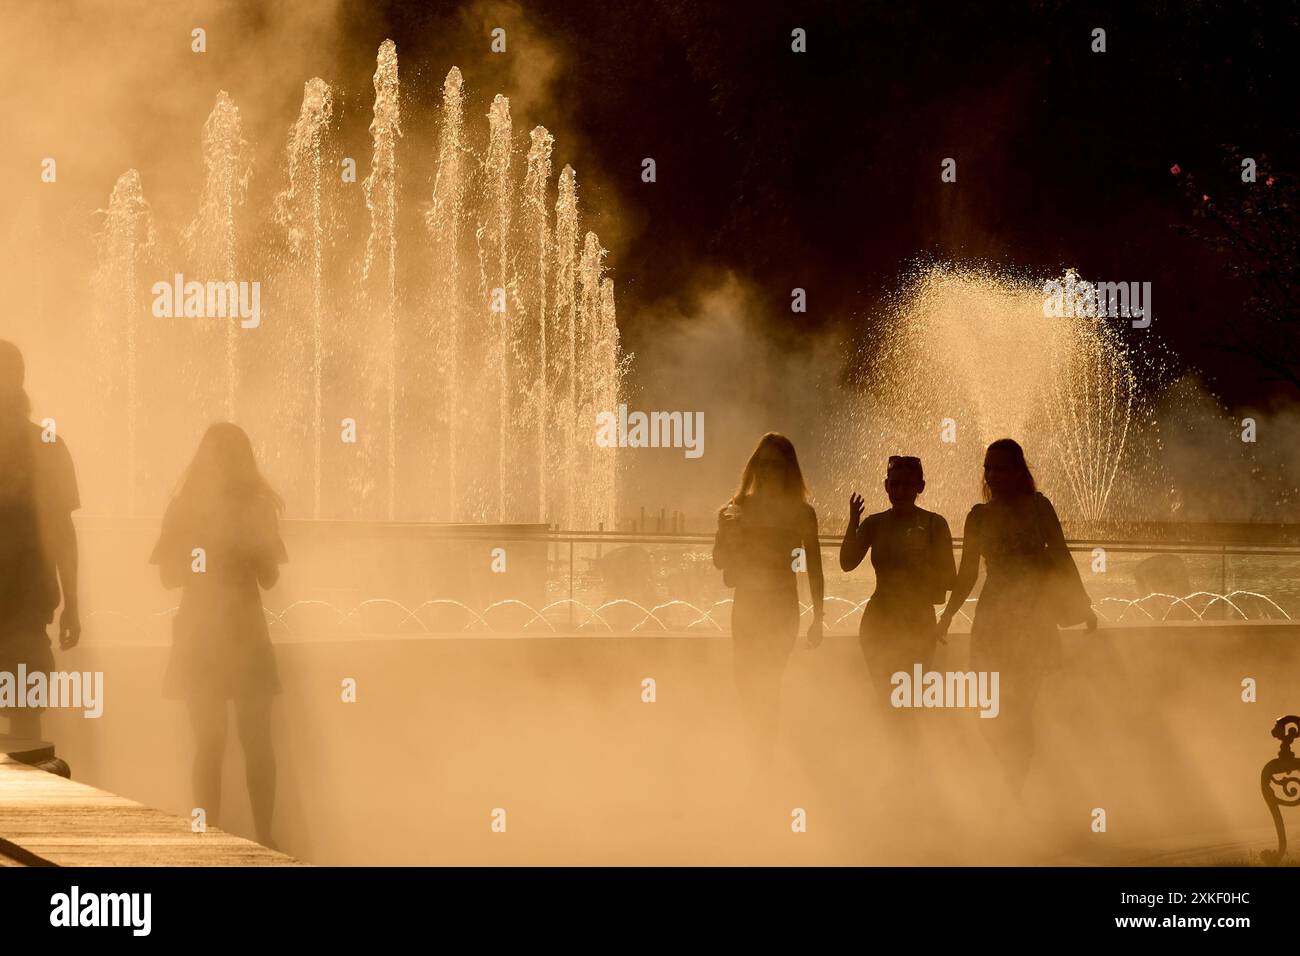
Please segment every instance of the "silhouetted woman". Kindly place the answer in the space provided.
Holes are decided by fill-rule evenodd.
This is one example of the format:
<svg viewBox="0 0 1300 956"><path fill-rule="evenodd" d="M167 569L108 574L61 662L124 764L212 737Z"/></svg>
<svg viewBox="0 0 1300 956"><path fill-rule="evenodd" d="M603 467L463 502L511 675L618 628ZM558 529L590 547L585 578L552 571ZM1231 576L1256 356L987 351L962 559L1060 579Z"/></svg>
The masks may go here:
<svg viewBox="0 0 1300 956"><path fill-rule="evenodd" d="M884 486L891 508L862 518L864 499L855 493L850 498L849 522L840 549L840 566L844 572L855 570L869 551L877 585L862 615L859 633L861 650L874 683L877 699L888 710L892 675L901 670L911 675L914 663L928 671L937 641L934 605L943 603L956 578L951 533L943 516L920 508L915 503L925 486L921 459L908 456L889 456Z"/></svg>
<svg viewBox="0 0 1300 956"><path fill-rule="evenodd" d="M971 632L971 664L976 671L999 671L1000 714L996 717L979 721L1004 769L1010 786L1018 793L1028 772L1034 750L1033 709L1044 677L1060 662L1059 622L1085 622L1090 629L1097 626L1052 504L1037 489L1020 444L1004 437L988 446L984 462L984 503L975 505L967 515L958 579L936 631L943 635L971 592L979 575L981 557L986 566L986 580L976 605Z"/></svg>
<svg viewBox="0 0 1300 956"><path fill-rule="evenodd" d="M169 507L150 563L159 564L163 586L184 588L173 628L173 644L165 680L165 696L187 699L196 745L193 777L196 805L205 811L207 821L216 825L220 816L222 763L227 731L229 702L233 701L238 732L245 757L247 785L258 841L270 846L276 774L270 731L271 698L280 688L259 588L274 587L287 556L277 528L283 501L260 474L249 439L242 429L227 422L209 427Z"/></svg>
<svg viewBox="0 0 1300 956"><path fill-rule="evenodd" d="M724 582L735 589L731 620L734 672L740 702L761 764L770 761L776 740L781 680L786 662L797 638L800 614L796 569L807 568L814 617L808 633L809 647L816 647L822 639L824 589L816 513L806 500L807 491L793 444L785 436L769 432L763 436L745 466L737 493L720 511L713 556L715 565L724 571Z"/></svg>

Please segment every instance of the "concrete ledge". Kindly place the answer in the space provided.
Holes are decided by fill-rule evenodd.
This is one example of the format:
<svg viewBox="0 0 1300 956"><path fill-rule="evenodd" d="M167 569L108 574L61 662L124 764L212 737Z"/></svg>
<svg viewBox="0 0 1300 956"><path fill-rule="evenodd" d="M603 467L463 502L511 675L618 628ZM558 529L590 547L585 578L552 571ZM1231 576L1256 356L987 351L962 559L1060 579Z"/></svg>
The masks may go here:
<svg viewBox="0 0 1300 956"><path fill-rule="evenodd" d="M3 865L102 866L290 866L302 864L288 856L212 827L204 833L192 833L189 821L96 788L51 774L7 757L0 757L0 853Z"/></svg>

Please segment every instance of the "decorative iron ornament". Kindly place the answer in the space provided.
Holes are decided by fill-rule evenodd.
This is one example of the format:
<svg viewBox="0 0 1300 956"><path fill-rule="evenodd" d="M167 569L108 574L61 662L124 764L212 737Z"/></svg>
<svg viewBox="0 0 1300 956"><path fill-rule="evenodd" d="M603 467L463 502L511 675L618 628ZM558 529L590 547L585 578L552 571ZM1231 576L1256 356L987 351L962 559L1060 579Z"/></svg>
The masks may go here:
<svg viewBox="0 0 1300 956"><path fill-rule="evenodd" d="M1300 806L1300 759L1293 754L1292 743L1300 734L1300 716L1288 715L1277 719L1270 734L1280 741L1279 755L1267 763L1261 771L1261 792L1270 811L1276 831L1278 842L1278 850L1264 850L1261 855L1266 863L1277 866L1286 854L1287 844L1285 827L1279 808Z"/></svg>

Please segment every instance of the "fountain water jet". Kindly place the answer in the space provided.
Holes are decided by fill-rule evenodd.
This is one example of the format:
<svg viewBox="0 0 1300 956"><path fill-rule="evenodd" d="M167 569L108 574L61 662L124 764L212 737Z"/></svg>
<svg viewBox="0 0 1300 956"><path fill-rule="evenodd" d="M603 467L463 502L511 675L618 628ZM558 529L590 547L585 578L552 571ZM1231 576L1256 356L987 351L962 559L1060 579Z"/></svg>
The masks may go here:
<svg viewBox="0 0 1300 956"><path fill-rule="evenodd" d="M560 174L556 210L556 276L555 323L557 327L560 359L557 376L566 400L557 413L556 429L562 437L562 468L565 479L562 515L564 527L574 527L576 518L576 488L577 460L575 443L578 420L578 346L575 289L577 235L577 215L575 171L567 164Z"/></svg>
<svg viewBox="0 0 1300 956"><path fill-rule="evenodd" d="M606 336L602 306L602 284L603 262L606 252L594 231L585 235L582 259L579 265L580 295L579 303L578 344L579 361L583 371L579 396L579 421L594 422L598 411L614 409L608 404L607 377L599 374L598 361L604 350ZM593 500L598 502L601 490L605 485L605 466L613 460L605 455L606 449L598 449L592 441L576 444L582 451L578 464L580 472L587 474L595 494ZM604 525L608 517L597 508L591 519L599 526Z"/></svg>
<svg viewBox="0 0 1300 956"><path fill-rule="evenodd" d="M495 521L506 521L507 449L510 429L509 374L511 342L508 314L513 291L510 279L509 245L512 204L511 175L512 129L508 98L497 93L489 112L489 145L485 163L487 220L479 224L480 255L487 258L481 266L483 281L480 291L488 308L488 319L496 329L491 356L497 403Z"/></svg>
<svg viewBox="0 0 1300 956"><path fill-rule="evenodd" d="M957 517L978 499L982 449L995 438L1014 437L1022 443L1043 486L1078 531L1113 517L1118 478L1132 459L1132 433L1143 406L1137 389L1132 354L1105 318L1044 316L1042 284L1008 274L940 266L923 271L893 305L889 323L862 362L865 389L850 405L848 429L827 438L833 448L837 500L880 470L889 454L919 454L925 461L927 477L926 507Z"/></svg>
<svg viewBox="0 0 1300 956"><path fill-rule="evenodd" d="M393 520L396 507L397 357L397 292L396 269L397 245L397 172L396 143L401 134L400 122L398 66L395 42L386 39L380 46L373 81L375 97L370 131L373 139L373 153L371 173L363 185L366 203L371 215L371 226L363 272L363 285L372 276L377 259L383 257L385 269L383 292L385 330L387 334L385 353L387 396L387 518Z"/></svg>
<svg viewBox="0 0 1300 956"><path fill-rule="evenodd" d="M465 209L465 169L463 137L463 79L459 69L453 66L446 76L443 89L443 109L432 203L425 219L434 247L434 310L429 333L441 346L438 350L438 364L443 373L439 387L446 431L446 515L455 515L458 502L457 471L462 441L460 398L462 378L461 343L465 333L462 327L463 308L460 299L460 247Z"/></svg>
<svg viewBox="0 0 1300 956"><path fill-rule="evenodd" d="M322 403L323 325L322 308L323 280L322 269L324 230L322 218L322 144L331 120L333 109L332 91L322 78L314 78L306 83L299 118L291 130L287 149L289 188L276 198L276 218L288 231L292 253L299 262L307 265L311 290L312 350L311 370L313 407L313 480L312 517L321 517L321 445L323 426Z"/></svg>
<svg viewBox="0 0 1300 956"><path fill-rule="evenodd" d="M95 277L96 301L94 339L102 345L96 357L102 394L109 390L107 368L109 354L103 346L118 341L119 333L116 324L120 323L123 350L125 354L125 384L126 506L128 514L135 515L137 506L135 480L137 468L136 429L139 411L137 320L138 316L137 265L144 252L154 246L152 213L144 196L139 171L130 169L119 177L114 187L97 240L98 264Z"/></svg>
<svg viewBox="0 0 1300 956"><path fill-rule="evenodd" d="M1137 391L1136 379L1122 340L1104 319L1055 319L1060 324L1050 340L1053 347L1046 406L1056 450L1080 518L1093 523L1103 519L1124 454Z"/></svg>
<svg viewBox="0 0 1300 956"><path fill-rule="evenodd" d="M520 317L517 334L521 342L520 355L533 357L533 361L522 371L529 386L520 396L521 409L532 423L534 461L530 463L529 474L536 474L537 499L542 502L548 501L547 467L548 449L547 436L550 425L544 412L549 403L548 378L547 301L546 297L550 243L550 234L546 192L551 173L551 156L553 138L545 128L538 126L530 134L531 143L524 186L522 244L524 250L518 291Z"/></svg>
<svg viewBox="0 0 1300 956"><path fill-rule="evenodd" d="M247 144L243 138L240 112L226 92L219 91L213 108L203 128L202 142L206 176L197 215L183 235L187 246L208 279L215 277L228 282L236 280L236 241L235 208L243 203L251 173ZM232 421L236 415L236 396L238 385L237 346L237 323L227 322L225 337L226 373L225 416Z"/></svg>

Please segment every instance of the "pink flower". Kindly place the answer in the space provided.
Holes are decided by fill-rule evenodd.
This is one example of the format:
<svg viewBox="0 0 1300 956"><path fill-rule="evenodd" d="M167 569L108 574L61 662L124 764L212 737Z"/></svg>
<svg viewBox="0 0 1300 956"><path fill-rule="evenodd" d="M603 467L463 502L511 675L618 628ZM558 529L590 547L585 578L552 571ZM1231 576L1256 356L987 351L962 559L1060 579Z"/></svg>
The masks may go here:
<svg viewBox="0 0 1300 956"><path fill-rule="evenodd" d="M1174 164L1170 169L1171 174L1176 176L1180 174L1181 172L1180 166L1178 164Z"/></svg>

